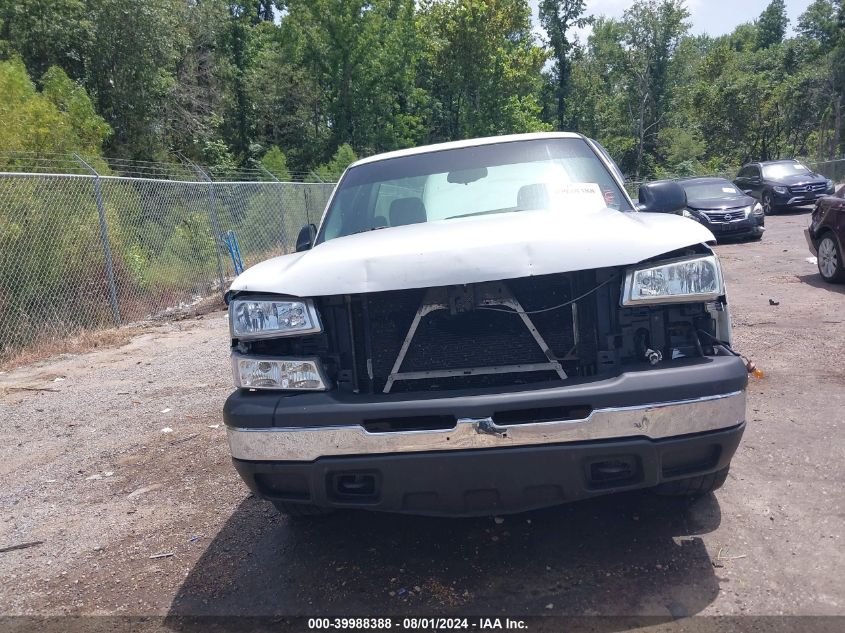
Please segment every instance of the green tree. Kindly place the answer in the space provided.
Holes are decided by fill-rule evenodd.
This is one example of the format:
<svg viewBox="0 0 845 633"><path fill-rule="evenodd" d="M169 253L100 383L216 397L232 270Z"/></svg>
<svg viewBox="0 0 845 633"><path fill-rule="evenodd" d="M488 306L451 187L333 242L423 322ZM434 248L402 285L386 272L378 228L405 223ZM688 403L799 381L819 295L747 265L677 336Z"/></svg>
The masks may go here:
<svg viewBox="0 0 845 633"><path fill-rule="evenodd" d="M175 84L176 65L187 45L186 18L187 3L180 0L161 0L139 3L132 0L88 0L88 9L94 17L94 30L90 57L86 62L86 85L94 97L98 111L110 124L115 131L108 144L111 154L137 159L151 159L161 157L166 150L166 126L162 124L163 106L171 97Z"/></svg>
<svg viewBox="0 0 845 633"><path fill-rule="evenodd" d="M287 165L287 159L284 153L279 147L274 145L267 151L260 161L262 166L274 176L281 181L291 181L291 175Z"/></svg>
<svg viewBox="0 0 845 633"><path fill-rule="evenodd" d="M837 15L839 2L835 0L814 0L803 13L799 16L797 30L799 36L816 43L821 50L828 51L832 49L836 42L838 33Z"/></svg>
<svg viewBox="0 0 845 633"><path fill-rule="evenodd" d="M845 117L842 112L845 108L845 2L840 1L837 16L837 34L833 42L833 48L827 60L828 92L831 105L830 125L832 129L828 153L831 158L838 154L845 153Z"/></svg>
<svg viewBox="0 0 845 633"><path fill-rule="evenodd" d="M541 70L547 58L546 52L536 44L531 30L530 11L526 0L422 0L418 15L419 30L424 45L418 70L419 84L428 94L427 116L429 123L429 140L446 140L478 136L541 130L548 128L540 119L539 97L542 87Z"/></svg>
<svg viewBox="0 0 845 633"><path fill-rule="evenodd" d="M558 129L562 130L566 128L569 121L567 115L567 103L570 92L571 58L577 41L569 35L575 28L582 28L593 21L591 17L584 16L586 0L541 0L539 4L539 20L548 37L548 42L553 52L555 85L554 89L556 105L556 121Z"/></svg>
<svg viewBox="0 0 845 633"><path fill-rule="evenodd" d="M256 16L259 21L272 22L275 18L275 11L284 9L284 2L275 0L255 0L254 5Z"/></svg>
<svg viewBox="0 0 845 633"><path fill-rule="evenodd" d="M359 160L353 149L347 144L344 144L339 147L330 161L323 165L318 166L315 171L320 180L327 182L336 182L340 177L345 169L354 162Z"/></svg>
<svg viewBox="0 0 845 633"><path fill-rule="evenodd" d="M588 42L579 45L572 32L586 24L587 0L536 0L545 43L532 32L528 0L155 0L0 0L0 58L13 65L4 67L2 148L86 148L116 157L159 159L176 150L221 170L278 158L274 147L284 148L285 167L299 171L318 169L333 179L348 161L331 158L346 145L362 155L429 142L555 127L574 129L596 137L634 178L733 165L745 159L804 154L832 157L844 153L843 114L845 82L845 1L812 0L798 20L795 36L788 35L784 0L772 0L756 20L719 37L688 36L684 0L637 0L620 19L596 18Z"/></svg>
<svg viewBox="0 0 845 633"><path fill-rule="evenodd" d="M222 119L221 132L240 162L247 162L253 158L251 149L254 135L253 103L251 99L249 78L260 49L261 26L272 20L272 10L275 2L253 2L248 4L244 3L230 3L229 13L220 29L221 76L226 87L223 98Z"/></svg>
<svg viewBox="0 0 845 633"><path fill-rule="evenodd" d="M670 66L674 52L689 26L686 20L689 14L682 0L639 0L624 13L624 42L628 51L626 74L629 110L633 115L633 125L637 151L634 176L637 180L644 171L646 159L654 155L660 130L666 111L670 86Z"/></svg>
<svg viewBox="0 0 845 633"><path fill-rule="evenodd" d="M595 22L583 54L574 61L572 71L573 93L579 96L569 105L574 128L600 141L617 161L626 173L633 173L636 156L635 142L632 133L627 95L628 74L627 70L628 58L622 43L625 36L625 27L621 21L599 17Z"/></svg>
<svg viewBox="0 0 845 633"><path fill-rule="evenodd" d="M284 20L278 28L270 23L259 26L250 67L245 76L247 101L250 105L251 141L261 148L276 146L291 148L286 153L292 167L299 171L304 171L323 159L330 132L324 116L326 100L315 78L303 67L301 49L290 20Z"/></svg>
<svg viewBox="0 0 845 633"><path fill-rule="evenodd" d="M758 48L767 48L782 43L788 26L789 21L786 11L785 0L772 0L761 14L758 20Z"/></svg>
<svg viewBox="0 0 845 633"><path fill-rule="evenodd" d="M85 0L0 0L0 38L7 40L12 48L23 60L32 76L40 77L52 66L58 66L64 69L68 75L77 80L85 76L85 61L92 51L93 35L95 26Z"/></svg>
<svg viewBox="0 0 845 633"><path fill-rule="evenodd" d="M202 159L208 145L223 138L224 119L226 115L226 96L228 87L225 74L226 62L223 44L224 28L231 16L229 4L224 0L204 0L198 3L190 4L185 14L185 45L178 48L178 57L173 74L175 80L170 82L167 94L155 116L161 123L163 131L162 147L179 151L198 161Z"/></svg>
<svg viewBox="0 0 845 633"><path fill-rule="evenodd" d="M101 153L103 142L111 135L111 128L95 111L92 101L83 87L70 79L61 68L54 66L48 69L41 80L43 97L52 104L60 113L70 131L76 139L77 151L90 154L97 154Z"/></svg>
<svg viewBox="0 0 845 633"><path fill-rule="evenodd" d="M683 164L696 165L706 152L706 145L700 133L695 129L667 127L662 129L658 136L659 149L664 159L664 164L672 171L677 173L679 165Z"/></svg>
<svg viewBox="0 0 845 633"><path fill-rule="evenodd" d="M845 4L839 0L815 0L798 19L798 36L793 44L799 64L795 74L799 82L793 101L796 105L793 114L795 126L804 130L815 146L812 150L821 158L835 158L845 153L843 126L843 117L845 86Z"/></svg>
<svg viewBox="0 0 845 633"><path fill-rule="evenodd" d="M372 152L413 144L418 137L416 120L413 115L416 102L414 75L416 50L413 0L292 0L287 3L289 14L285 19L300 40L302 53L301 63L304 71L313 75L325 98L325 111L315 112L315 129L323 125L331 134L327 154L345 142Z"/></svg>
<svg viewBox="0 0 845 633"><path fill-rule="evenodd" d="M22 61L15 59L0 62L0 120L4 121L0 129L0 148L5 152L33 152L40 155L62 152L78 152L88 154L99 154L111 128L95 112L90 99L82 87L70 80L61 68L52 67L47 70L42 81L44 88L40 93L30 78Z"/></svg>

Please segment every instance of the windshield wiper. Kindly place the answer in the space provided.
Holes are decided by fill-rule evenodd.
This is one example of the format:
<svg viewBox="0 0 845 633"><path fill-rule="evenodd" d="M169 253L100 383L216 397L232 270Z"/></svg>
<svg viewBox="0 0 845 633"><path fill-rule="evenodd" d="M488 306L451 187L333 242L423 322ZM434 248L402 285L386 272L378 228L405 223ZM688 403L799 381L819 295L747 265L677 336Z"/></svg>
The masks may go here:
<svg viewBox="0 0 845 633"><path fill-rule="evenodd" d="M483 215L499 213L519 211L524 210L517 207L512 208L496 209L472 213L456 215L445 218L446 219L453 219Z"/></svg>
<svg viewBox="0 0 845 633"><path fill-rule="evenodd" d="M352 233L348 234L349 235L355 235L367 232L383 229L390 228L387 226L376 226L378 227L373 227L356 231Z"/></svg>

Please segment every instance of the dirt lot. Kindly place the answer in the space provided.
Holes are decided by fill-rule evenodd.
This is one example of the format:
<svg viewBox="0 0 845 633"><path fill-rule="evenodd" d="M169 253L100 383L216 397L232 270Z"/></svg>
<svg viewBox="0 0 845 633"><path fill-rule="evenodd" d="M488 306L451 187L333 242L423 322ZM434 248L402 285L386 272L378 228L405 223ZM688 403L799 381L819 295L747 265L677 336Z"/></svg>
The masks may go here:
<svg viewBox="0 0 845 633"><path fill-rule="evenodd" d="M482 614L646 614L677 617L694 614L845 614L845 467L845 289L822 284L801 235L809 217L804 211L770 218L763 242L719 245L730 287L737 348L756 361L766 374L749 387L748 427L725 488L693 503L670 502L642 493L605 498L503 519L442 520L371 514L342 514L314 524L291 522L248 494L229 463L219 411L231 385L225 315L219 311L196 320L151 328L122 347L30 365L0 375L0 613L5 614ZM23 549L3 549L33 541L39 543Z"/></svg>

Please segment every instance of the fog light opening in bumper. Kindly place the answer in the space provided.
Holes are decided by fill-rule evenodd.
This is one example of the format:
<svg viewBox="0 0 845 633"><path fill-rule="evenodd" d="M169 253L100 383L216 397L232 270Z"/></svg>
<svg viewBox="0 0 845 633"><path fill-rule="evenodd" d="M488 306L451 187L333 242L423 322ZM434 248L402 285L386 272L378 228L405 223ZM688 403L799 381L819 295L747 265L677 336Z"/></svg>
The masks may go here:
<svg viewBox="0 0 845 633"><path fill-rule="evenodd" d="M641 470L638 459L633 456L616 456L590 462L587 466L587 476L589 484L592 488L615 487L638 483L641 479Z"/></svg>
<svg viewBox="0 0 845 633"><path fill-rule="evenodd" d="M377 474L372 472L342 472L329 475L329 492L332 499L339 502L373 502L378 500L380 495L380 483Z"/></svg>

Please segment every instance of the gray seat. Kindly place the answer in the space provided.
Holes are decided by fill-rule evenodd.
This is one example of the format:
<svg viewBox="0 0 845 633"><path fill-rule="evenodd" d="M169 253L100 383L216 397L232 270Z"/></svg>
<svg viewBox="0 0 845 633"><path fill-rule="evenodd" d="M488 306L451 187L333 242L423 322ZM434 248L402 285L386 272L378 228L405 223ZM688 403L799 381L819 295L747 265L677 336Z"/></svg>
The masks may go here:
<svg viewBox="0 0 845 633"><path fill-rule="evenodd" d="M389 211L390 225L393 227L419 223L423 223L427 221L427 213L424 205L421 199L417 197L408 197L394 200L391 204Z"/></svg>
<svg viewBox="0 0 845 633"><path fill-rule="evenodd" d="M523 186L518 190L517 203L518 208L522 210L543 209L548 207L549 199L547 187L544 183L538 183Z"/></svg>

